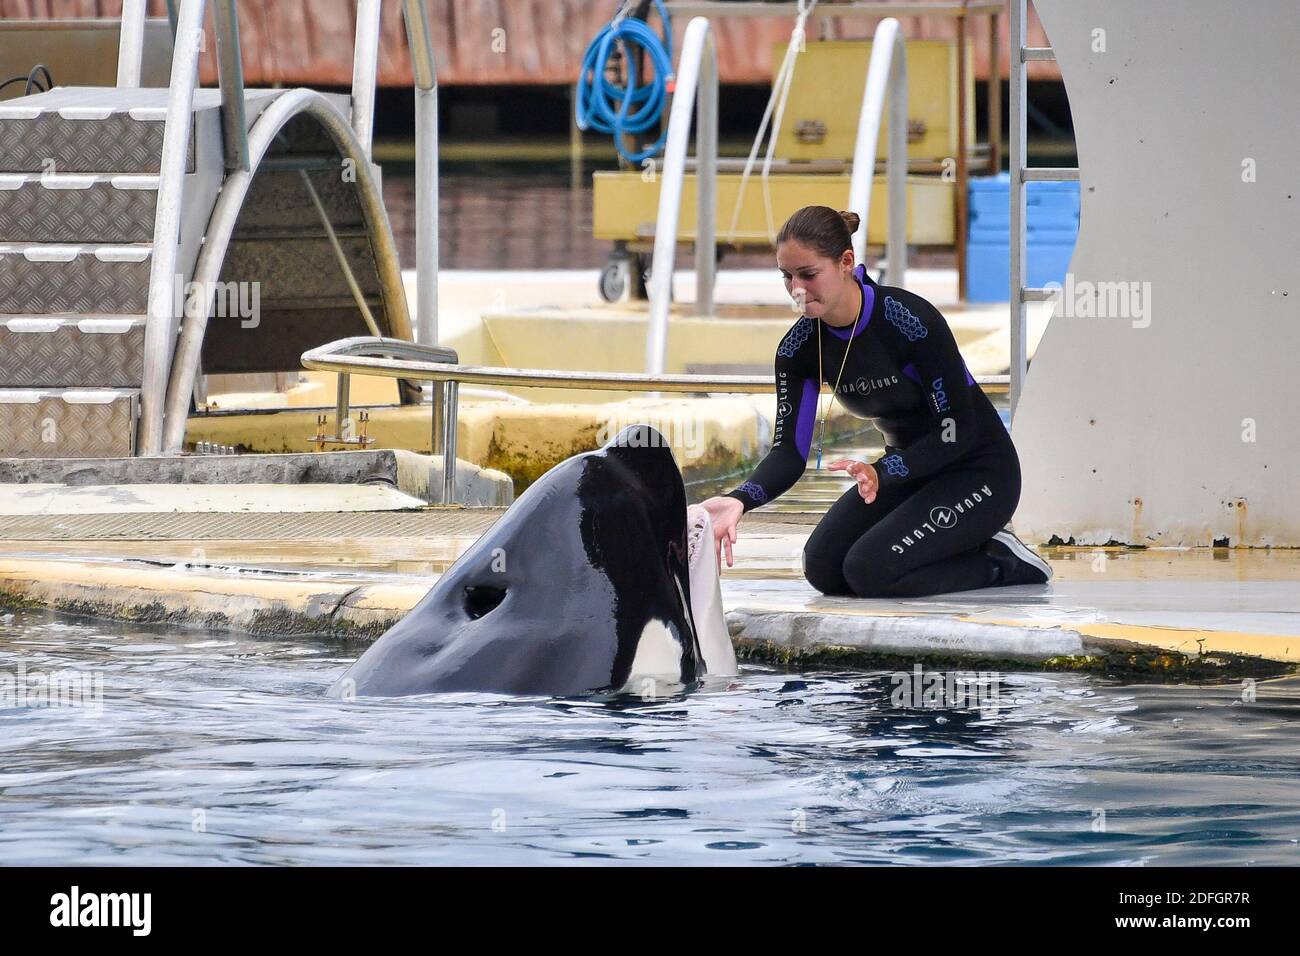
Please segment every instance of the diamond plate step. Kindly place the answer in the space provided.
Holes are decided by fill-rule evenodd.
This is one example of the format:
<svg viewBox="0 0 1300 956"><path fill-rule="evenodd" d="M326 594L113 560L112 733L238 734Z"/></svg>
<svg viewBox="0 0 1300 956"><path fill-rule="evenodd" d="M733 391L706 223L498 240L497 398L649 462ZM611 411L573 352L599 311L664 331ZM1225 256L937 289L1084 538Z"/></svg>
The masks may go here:
<svg viewBox="0 0 1300 956"><path fill-rule="evenodd" d="M68 87L0 103L0 141L6 145L0 156L0 167L6 172L62 173L93 172L155 173L159 172L166 111L166 91ZM187 171L193 170L193 142L191 137L187 158Z"/></svg>
<svg viewBox="0 0 1300 956"><path fill-rule="evenodd" d="M144 316L0 316L0 388L79 387L138 387L143 379Z"/></svg>
<svg viewBox="0 0 1300 956"><path fill-rule="evenodd" d="M82 314L140 314L146 312L151 250L150 244L76 244L0 243L0 313L19 314L75 313Z"/></svg>
<svg viewBox="0 0 1300 956"><path fill-rule="evenodd" d="M128 243L151 242L153 234L159 176L143 174L72 174L0 173L0 242L87 243Z"/></svg>
<svg viewBox="0 0 1300 956"><path fill-rule="evenodd" d="M51 91L0 102L0 172L71 173L159 173L168 96L168 88L59 87ZM283 90L245 90L246 118L249 126ZM210 111L215 117L220 107L220 91L216 89L196 89L192 105L195 113ZM196 119L187 147L186 172L195 172L195 137L201 125ZM220 136L214 124L210 134Z"/></svg>
<svg viewBox="0 0 1300 956"><path fill-rule="evenodd" d="M133 455L140 394L139 389L0 389L0 456L24 458L117 457Z"/></svg>

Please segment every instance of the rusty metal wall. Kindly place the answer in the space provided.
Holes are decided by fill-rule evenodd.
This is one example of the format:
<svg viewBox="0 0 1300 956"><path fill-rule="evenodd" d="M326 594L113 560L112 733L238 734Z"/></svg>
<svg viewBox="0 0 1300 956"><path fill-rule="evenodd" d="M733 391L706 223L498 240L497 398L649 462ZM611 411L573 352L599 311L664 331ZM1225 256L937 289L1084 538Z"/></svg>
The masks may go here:
<svg viewBox="0 0 1300 956"><path fill-rule="evenodd" d="M573 83L585 46L618 6L616 0L427 0L441 85L539 84ZM350 0L240 0L238 7L248 85L350 85L355 3ZM722 81L729 83L766 83L771 80L773 46L788 39L792 21L788 16L715 20ZM0 0L0 18L119 17L122 0ZM388 86L409 86L413 80L398 0L384 0L379 81ZM870 37L876 20L814 19L809 35L814 38L845 39ZM900 17L905 36L913 39L955 37L957 22L949 17ZM990 41L987 16L970 18L977 78L988 77ZM1055 62L1029 63L1031 79L1060 79ZM1031 6L1029 24L1029 46L1047 45L1046 37ZM216 83L215 62L210 50L201 69L204 83ZM1000 75L1006 77L1006 19L1002 18ZM165 0L149 0L150 16L165 16ZM680 16L675 23L676 40L680 41L686 25Z"/></svg>

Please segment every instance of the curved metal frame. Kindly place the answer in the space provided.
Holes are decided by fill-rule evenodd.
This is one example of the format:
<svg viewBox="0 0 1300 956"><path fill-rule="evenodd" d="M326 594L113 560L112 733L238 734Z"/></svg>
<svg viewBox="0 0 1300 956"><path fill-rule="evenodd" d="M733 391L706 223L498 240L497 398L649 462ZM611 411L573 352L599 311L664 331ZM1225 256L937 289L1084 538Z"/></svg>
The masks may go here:
<svg viewBox="0 0 1300 956"><path fill-rule="evenodd" d="M665 150L651 271L650 308L645 357L646 373L657 374L663 372L680 207L692 113L696 124L697 215L695 253L697 311L704 316L712 315L716 250L716 196L718 72L716 48L709 20L697 16L689 22L684 36Z"/></svg>
<svg viewBox="0 0 1300 956"><path fill-rule="evenodd" d="M877 146L885 97L889 95L890 103L887 166L888 198L887 267L889 285L900 286L904 284L907 261L906 229L907 225L907 106L908 102L906 48L898 20L890 16L879 23L873 37L871 55L858 125L849 195L849 209L860 213L863 223L852 239L856 261L864 262Z"/></svg>
<svg viewBox="0 0 1300 956"><path fill-rule="evenodd" d="M172 339L176 318L173 313L185 169L185 157L193 122L193 96L197 85L205 0L192 0L182 5L178 15L160 165L148 290L140 416L137 441L138 455L156 455L161 447L164 402L172 349Z"/></svg>
<svg viewBox="0 0 1300 956"><path fill-rule="evenodd" d="M192 279L198 287L208 291L201 314L184 320L171 366L164 406L162 443L167 454L178 453L182 447L200 354L220 272L247 193L277 133L293 118L305 114L317 119L339 148L341 157L353 160L357 176L355 188L375 246L376 261L389 318L389 332L395 336L410 338L412 330L395 244L380 192L370 170L368 157L349 122L324 96L314 90L298 89L281 94L260 116L249 133L250 168L232 173L226 179L214 208Z"/></svg>

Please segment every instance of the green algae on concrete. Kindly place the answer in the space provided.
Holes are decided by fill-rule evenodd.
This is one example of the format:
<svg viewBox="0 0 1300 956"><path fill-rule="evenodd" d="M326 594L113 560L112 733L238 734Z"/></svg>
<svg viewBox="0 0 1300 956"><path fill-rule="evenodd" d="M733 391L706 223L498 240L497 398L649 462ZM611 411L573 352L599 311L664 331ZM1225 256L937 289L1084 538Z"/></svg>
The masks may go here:
<svg viewBox="0 0 1300 956"><path fill-rule="evenodd" d="M800 674L815 670L897 671L899 667L920 665L928 671L985 672L1003 673L1026 672L1085 673L1124 683L1223 683L1249 678L1272 678L1300 672L1296 665L1247 656L1219 654L1194 656L1158 651L1137 651L1054 656L1037 662L982 656L888 653L841 645L793 646L773 641L732 637L737 659L778 666Z"/></svg>

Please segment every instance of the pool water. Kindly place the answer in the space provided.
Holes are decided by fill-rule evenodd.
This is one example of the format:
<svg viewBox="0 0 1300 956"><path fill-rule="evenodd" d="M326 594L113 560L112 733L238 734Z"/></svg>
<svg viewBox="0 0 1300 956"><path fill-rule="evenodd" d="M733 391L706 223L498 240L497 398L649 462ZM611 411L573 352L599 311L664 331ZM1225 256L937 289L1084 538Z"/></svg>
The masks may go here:
<svg viewBox="0 0 1300 956"><path fill-rule="evenodd" d="M1300 679L1197 688L1117 686L1085 676L1005 673L960 707L898 706L904 682L886 673L788 673L744 665L740 677L649 701L635 696L565 701L476 695L337 701L323 695L357 653L332 642L265 639L60 618L47 612L0 612L0 717L0 859L10 864L411 863L549 864L606 860L665 864L994 863L1147 864L1295 864L1300 862L1296 734L1300 720ZM30 692L43 675L95 675L81 700L54 706ZM22 673L30 696L20 701L16 676Z"/></svg>

